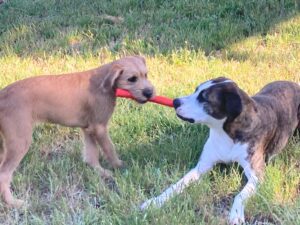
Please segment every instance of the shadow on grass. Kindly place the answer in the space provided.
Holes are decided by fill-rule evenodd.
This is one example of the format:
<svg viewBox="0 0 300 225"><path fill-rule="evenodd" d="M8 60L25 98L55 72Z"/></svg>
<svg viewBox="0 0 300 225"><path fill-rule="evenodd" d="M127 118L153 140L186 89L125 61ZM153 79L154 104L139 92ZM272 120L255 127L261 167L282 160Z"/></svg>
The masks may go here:
<svg viewBox="0 0 300 225"><path fill-rule="evenodd" d="M201 1L195 0L183 1L179 0L171 1L154 0L150 1L141 0L137 1L117 1L67 0L61 1L47 0L35 1L9 0L4 4L0 4L0 55L16 54L20 56L28 56L71 55L75 54L84 55L98 55L101 48L106 48L115 53L141 53L153 55L158 54L167 54L185 48L192 50L208 53L222 49L231 44L253 35L265 35L275 24L291 18L299 13L299 3L295 0L277 0L255 1L240 0L220 1Z"/></svg>

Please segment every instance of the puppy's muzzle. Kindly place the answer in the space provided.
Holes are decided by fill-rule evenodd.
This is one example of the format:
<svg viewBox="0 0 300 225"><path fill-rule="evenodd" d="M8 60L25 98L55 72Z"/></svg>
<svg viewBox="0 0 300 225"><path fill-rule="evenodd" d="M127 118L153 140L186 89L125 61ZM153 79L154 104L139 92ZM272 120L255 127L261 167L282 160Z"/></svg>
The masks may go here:
<svg viewBox="0 0 300 225"><path fill-rule="evenodd" d="M153 89L147 88L142 91L143 96L147 98L148 99L150 99L153 95Z"/></svg>

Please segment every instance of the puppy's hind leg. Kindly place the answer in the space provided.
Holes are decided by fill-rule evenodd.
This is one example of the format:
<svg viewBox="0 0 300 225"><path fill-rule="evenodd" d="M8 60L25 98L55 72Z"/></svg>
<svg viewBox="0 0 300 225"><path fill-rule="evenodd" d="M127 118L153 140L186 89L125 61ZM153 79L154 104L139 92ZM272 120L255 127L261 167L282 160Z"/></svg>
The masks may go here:
<svg viewBox="0 0 300 225"><path fill-rule="evenodd" d="M32 130L30 125L22 129L21 128L16 131L10 130L11 131L6 130L3 134L4 142L4 150L3 159L0 168L0 192L4 201L9 205L7 206L15 207L19 207L23 204L23 200L15 199L13 196L10 189L11 180L12 180L13 173L27 152L31 143L31 135Z"/></svg>
<svg viewBox="0 0 300 225"><path fill-rule="evenodd" d="M109 179L112 178L112 174L111 171L105 169L100 165L99 160L99 154L100 152L98 148L97 147L96 132L94 128L85 128L87 129L82 129L84 137L84 142L83 157L84 161L99 172L101 177L105 179Z"/></svg>

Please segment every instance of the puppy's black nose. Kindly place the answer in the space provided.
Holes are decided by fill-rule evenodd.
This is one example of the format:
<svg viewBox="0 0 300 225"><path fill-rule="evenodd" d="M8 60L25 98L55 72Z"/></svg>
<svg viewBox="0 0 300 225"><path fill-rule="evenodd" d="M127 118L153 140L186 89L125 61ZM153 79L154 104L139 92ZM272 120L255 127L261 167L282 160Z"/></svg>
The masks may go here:
<svg viewBox="0 0 300 225"><path fill-rule="evenodd" d="M181 104L180 99L177 98L173 100L173 104L175 109L177 109Z"/></svg>
<svg viewBox="0 0 300 225"><path fill-rule="evenodd" d="M142 93L147 99L150 99L151 98L153 94L153 90L151 89L150 89L147 88L143 90Z"/></svg>

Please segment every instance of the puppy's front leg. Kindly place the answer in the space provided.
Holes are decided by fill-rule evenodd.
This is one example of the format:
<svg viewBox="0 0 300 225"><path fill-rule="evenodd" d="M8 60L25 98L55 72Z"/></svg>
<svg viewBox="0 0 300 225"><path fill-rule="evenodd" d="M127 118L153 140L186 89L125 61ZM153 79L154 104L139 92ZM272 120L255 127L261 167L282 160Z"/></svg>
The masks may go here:
<svg viewBox="0 0 300 225"><path fill-rule="evenodd" d="M96 132L94 128L85 128L87 129L82 129L84 136L84 144L85 144L83 152L83 157L84 161L99 172L101 177L106 179L112 177L112 175L111 171L105 169L100 165L99 160L99 150L97 147L97 145Z"/></svg>
<svg viewBox="0 0 300 225"><path fill-rule="evenodd" d="M192 183L198 180L199 180L200 176L207 172L213 167L214 163L213 161L208 161L201 158L196 167L191 170L181 179L175 184L172 185L161 194L158 196L150 199L144 202L140 207L141 211L146 209L151 205L153 205L157 207L161 207L166 201L177 194L181 193L187 187Z"/></svg>
<svg viewBox="0 0 300 225"><path fill-rule="evenodd" d="M101 125L97 125L96 131L97 139L97 140L105 155L107 159L111 164L114 168L119 168L125 165L124 164L120 159L119 159L114 147L114 146L109 136L108 132L107 125Z"/></svg>

